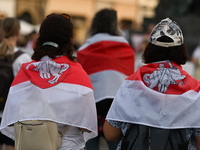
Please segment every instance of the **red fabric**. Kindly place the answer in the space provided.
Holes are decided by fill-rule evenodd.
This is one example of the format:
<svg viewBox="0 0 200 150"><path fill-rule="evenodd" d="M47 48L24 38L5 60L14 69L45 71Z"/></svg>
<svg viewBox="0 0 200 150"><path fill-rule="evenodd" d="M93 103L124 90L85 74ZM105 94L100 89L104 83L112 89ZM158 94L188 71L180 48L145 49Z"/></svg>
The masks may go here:
<svg viewBox="0 0 200 150"><path fill-rule="evenodd" d="M84 49L77 52L77 54L78 60L83 67L84 69L89 75L98 72L106 70L113 70L118 71L128 76L132 74L134 71L134 63L135 59L134 56L134 52L131 46L127 43L118 42L110 41L101 41L90 45Z"/></svg>
<svg viewBox="0 0 200 150"><path fill-rule="evenodd" d="M61 64L65 63L69 65L69 68L61 74L59 73L61 75L56 83L52 84L51 84L47 81L54 79L52 78L56 77L51 74L51 77L47 79L45 77L45 79L40 77L39 71L38 71L32 70L37 67L33 65L37 61L32 61L28 63L24 63L21 68L14 80L11 86L30 80L33 84L39 87L44 89L47 88L54 86L62 82L64 83L68 83L81 85L93 89L92 86L91 82L87 74L83 69L79 63L69 60L66 56L63 56L50 60L56 62L57 64ZM28 71L26 68L29 64Z"/></svg>
<svg viewBox="0 0 200 150"><path fill-rule="evenodd" d="M165 86L167 88L166 92L160 92L162 93L169 94L180 95L190 90L195 90L193 91L199 92L200 86L200 82L195 79L191 76L184 70L183 71L182 66L178 65L175 63L170 62L170 63L164 62L161 62L157 63L153 63L145 65L139 68L136 73L135 73L126 79L127 80L136 80L143 81L144 84L149 87L153 85L154 83L155 87L153 89L153 90L158 91L158 85L160 84L161 88ZM149 74L147 80L152 81L150 84L144 81L144 78L145 74ZM162 70L160 65L161 63L164 68L163 70ZM170 67L170 64L172 64L173 67ZM169 86L166 85L170 84L169 85Z"/></svg>

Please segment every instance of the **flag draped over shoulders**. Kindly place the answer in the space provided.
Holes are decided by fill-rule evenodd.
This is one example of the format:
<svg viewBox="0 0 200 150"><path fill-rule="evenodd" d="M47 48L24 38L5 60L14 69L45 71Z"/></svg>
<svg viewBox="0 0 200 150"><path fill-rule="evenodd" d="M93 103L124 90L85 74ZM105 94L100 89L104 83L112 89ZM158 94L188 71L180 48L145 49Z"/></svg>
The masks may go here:
<svg viewBox="0 0 200 150"><path fill-rule="evenodd" d="M78 60L82 66L85 71L86 71L90 78L94 89L94 93L96 102L98 102L106 98L114 98L117 91L122 82L129 76L134 73L134 64L135 58L133 49L125 38L121 36L113 36L106 33L99 33L89 38L84 45L80 47L77 53Z"/></svg>
<svg viewBox="0 0 200 150"><path fill-rule="evenodd" d="M91 138L95 137L97 134L97 126L96 111L95 102L93 94L93 90L91 82L88 76L79 63L71 61L65 56L58 57L54 59L50 59L47 55L39 61L34 61L27 63L23 64L20 70L14 80L11 86L4 111L1 123L0 131L9 137L14 139L14 127L7 127L10 125L18 121L33 120L48 120L56 122L62 124L67 124L73 126L87 129L93 132L90 133L84 132L84 137L86 141Z"/></svg>
<svg viewBox="0 0 200 150"><path fill-rule="evenodd" d="M200 92L199 94L200 86L200 82L195 79L183 70L181 66L169 61L163 61L161 62L151 63L143 66L138 69L138 71L126 79L122 84L118 91L109 111L106 120L113 120L130 123L141 124L156 127L169 129L178 128L200 128Z"/></svg>

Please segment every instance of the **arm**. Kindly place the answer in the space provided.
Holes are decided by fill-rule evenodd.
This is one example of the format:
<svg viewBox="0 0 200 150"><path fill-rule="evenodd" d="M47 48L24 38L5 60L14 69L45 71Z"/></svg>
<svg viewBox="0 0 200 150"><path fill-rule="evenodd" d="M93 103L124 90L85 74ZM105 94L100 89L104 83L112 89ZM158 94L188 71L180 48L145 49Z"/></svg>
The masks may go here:
<svg viewBox="0 0 200 150"><path fill-rule="evenodd" d="M200 128L194 128L193 130L195 143L197 150L200 150Z"/></svg>
<svg viewBox="0 0 200 150"><path fill-rule="evenodd" d="M105 137L108 141L118 142L121 138L122 137L122 133L121 128L116 128L111 125L106 121L105 122L103 128L103 130Z"/></svg>
<svg viewBox="0 0 200 150"><path fill-rule="evenodd" d="M200 136L195 136L195 143L197 150L200 150Z"/></svg>

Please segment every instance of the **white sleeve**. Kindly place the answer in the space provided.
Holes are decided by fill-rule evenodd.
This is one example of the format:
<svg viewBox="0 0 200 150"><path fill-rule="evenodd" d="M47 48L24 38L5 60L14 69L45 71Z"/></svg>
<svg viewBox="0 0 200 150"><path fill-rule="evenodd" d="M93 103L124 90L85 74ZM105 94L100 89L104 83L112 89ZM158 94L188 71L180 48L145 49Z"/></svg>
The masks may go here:
<svg viewBox="0 0 200 150"><path fill-rule="evenodd" d="M22 65L24 63L32 61L31 57L29 57L31 56L26 53L24 53L22 54L16 58L17 59L13 62L12 66L13 68L13 72L14 76L16 76Z"/></svg>

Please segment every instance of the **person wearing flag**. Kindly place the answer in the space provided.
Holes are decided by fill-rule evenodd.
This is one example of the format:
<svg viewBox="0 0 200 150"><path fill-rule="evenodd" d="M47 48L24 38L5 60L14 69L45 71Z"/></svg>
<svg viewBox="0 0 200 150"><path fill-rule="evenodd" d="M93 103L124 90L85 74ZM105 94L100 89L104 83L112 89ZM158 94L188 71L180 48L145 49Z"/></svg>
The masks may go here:
<svg viewBox="0 0 200 150"><path fill-rule="evenodd" d="M152 150L167 150L171 149L176 150L178 149L178 143L176 143L177 138L174 138L171 143L166 140L170 134L168 131L173 132L173 129L182 129L182 137L187 140L185 144L185 148L191 150L200 150L200 110L199 106L200 100L200 82L195 79L184 70L183 70L181 65L185 64L188 58L187 50L184 43L182 31L177 23L168 18L162 20L155 26L151 33L148 44L142 56L145 65L141 67L124 81L120 87L107 114L103 129L106 139L110 141L117 141L119 142L117 150L123 150L124 139L131 127L137 134L137 138L133 139L132 148L143 150L151 149ZM167 133L165 138L163 133Z"/></svg>
<svg viewBox="0 0 200 150"><path fill-rule="evenodd" d="M106 9L101 10L96 13L92 21L91 26L88 31L87 35L87 39L85 43L78 49L77 54L78 60L82 66L89 76L93 86L94 90L94 95L97 109L98 121L98 137L90 140L86 143L87 150L99 150L99 143L100 137L104 137L103 132L103 124L105 120L106 115L114 97L118 89L123 81L134 72L134 62L135 60L134 51L128 42L124 37L120 35L118 28L117 12L113 9ZM108 142L109 150L115 150L118 143Z"/></svg>
<svg viewBox="0 0 200 150"><path fill-rule="evenodd" d="M14 139L14 123L30 120L47 120L55 122L58 124L58 131L60 132L65 125L69 125L68 129L62 137L62 144L59 150L81 150L85 148L85 142L88 140L97 136L97 125L96 110L92 84L87 74L76 60L76 57L73 56L74 51L73 46L73 25L71 21L71 16L67 14L50 14L45 19L41 25L34 53L32 57L33 61L23 64L20 70L11 85L6 105L4 110L0 129L2 133L11 138Z"/></svg>

